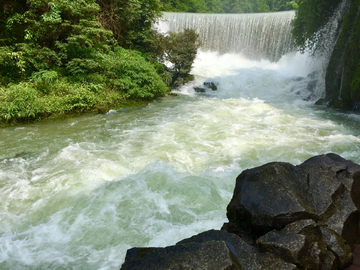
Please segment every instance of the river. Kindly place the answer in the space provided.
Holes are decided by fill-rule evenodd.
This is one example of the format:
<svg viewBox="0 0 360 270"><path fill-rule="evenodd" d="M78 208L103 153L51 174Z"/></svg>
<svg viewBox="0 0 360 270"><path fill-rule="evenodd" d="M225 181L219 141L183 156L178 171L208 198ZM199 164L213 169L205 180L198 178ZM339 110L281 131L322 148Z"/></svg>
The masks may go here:
<svg viewBox="0 0 360 270"><path fill-rule="evenodd" d="M232 196L236 177L245 169L275 161L281 161L299 164L311 156L333 152L360 164L360 116L351 114L345 114L314 105L314 100L303 101L309 94L306 88L308 74L313 71L314 63L305 55L290 52L276 62L264 60L251 60L236 53L219 55L214 52L200 52L192 70L196 80L175 91L178 95L161 98L143 107L126 108L100 115L84 115L63 120L21 125L0 129L0 269L119 269L124 260L127 248L143 246L168 246L207 229L219 229L226 220L226 207ZM201 85L205 80L219 83L218 91L208 90L204 93L196 93L192 86Z"/></svg>

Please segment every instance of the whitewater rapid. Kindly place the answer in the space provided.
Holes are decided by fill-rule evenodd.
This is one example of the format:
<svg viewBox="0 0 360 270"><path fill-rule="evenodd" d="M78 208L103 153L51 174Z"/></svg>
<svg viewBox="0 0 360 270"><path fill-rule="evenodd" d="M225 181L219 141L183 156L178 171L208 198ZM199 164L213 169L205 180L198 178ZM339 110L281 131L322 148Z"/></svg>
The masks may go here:
<svg viewBox="0 0 360 270"><path fill-rule="evenodd" d="M315 69L316 64L303 54L289 53L276 62L265 60L251 60L239 54L218 54L214 52L200 52L192 71L196 80L175 91L178 95L161 98L144 107L126 108L100 115L84 115L59 121L21 125L0 129L0 269L119 269L124 260L127 248L138 246L164 246L171 245L182 239L209 229L219 229L226 220L226 207L231 199L236 177L242 170L274 161L281 161L299 164L311 156L332 152L359 163L360 133L358 116L340 113L314 105L314 100L303 100L310 94L306 88L309 79L307 75ZM219 83L218 91L208 90L204 93L196 93L192 86L201 85L205 80Z"/></svg>

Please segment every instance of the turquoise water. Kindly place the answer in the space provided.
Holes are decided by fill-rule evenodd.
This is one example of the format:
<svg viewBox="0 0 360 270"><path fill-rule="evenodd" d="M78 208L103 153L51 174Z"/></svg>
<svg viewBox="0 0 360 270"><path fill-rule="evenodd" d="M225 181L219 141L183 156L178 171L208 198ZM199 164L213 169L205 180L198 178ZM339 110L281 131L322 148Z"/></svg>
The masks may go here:
<svg viewBox="0 0 360 270"><path fill-rule="evenodd" d="M305 88L307 79L299 80L299 76L306 77L314 65L303 56L292 54L282 58L277 64L264 61L250 61L239 55L218 55L214 53L200 53L193 69L196 81L182 87L176 96L162 98L146 106L109 112L104 115L85 115L60 121L24 125L0 129L0 269L119 269L124 260L127 249L136 246L162 246L171 245L184 238L211 228L219 229L226 220L226 207L231 199L236 177L242 170L273 161L282 161L299 164L311 156L331 152L360 163L360 116L340 113L312 105L314 101L303 101L309 94ZM205 93L195 93L192 86L201 84L206 80L219 82L219 89L215 91L209 90Z"/></svg>

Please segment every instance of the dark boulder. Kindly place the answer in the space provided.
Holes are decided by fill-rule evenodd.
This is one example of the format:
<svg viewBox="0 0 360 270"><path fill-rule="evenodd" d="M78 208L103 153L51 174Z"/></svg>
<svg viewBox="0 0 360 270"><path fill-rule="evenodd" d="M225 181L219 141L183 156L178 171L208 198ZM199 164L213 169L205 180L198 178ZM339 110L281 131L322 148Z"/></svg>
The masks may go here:
<svg viewBox="0 0 360 270"><path fill-rule="evenodd" d="M343 269L350 264L348 263L353 261L352 260L352 250L350 247L342 237L336 232L327 227L321 225L320 229L322 234L322 238L323 238L326 244L327 249L333 253L335 255L338 269Z"/></svg>
<svg viewBox="0 0 360 270"><path fill-rule="evenodd" d="M163 248L133 248L128 250L127 252L125 261L121 268L123 270L131 269L132 270L166 270L170 269L179 270L195 269L204 270L241 270L243 269L236 257L228 247L224 241L210 241L203 244L193 243L180 244Z"/></svg>
<svg viewBox="0 0 360 270"><path fill-rule="evenodd" d="M292 223L288 225L281 231L274 230L257 239L257 243L260 250L269 252L286 261L298 265L303 269L343 269L351 263L352 257L351 249L340 235L325 226L317 226L313 220L305 220Z"/></svg>
<svg viewBox="0 0 360 270"><path fill-rule="evenodd" d="M252 239L256 239L257 246L260 250L272 253L287 262L293 263L304 269L343 269L351 263L353 245L359 243L359 197L360 166L335 154L329 154L311 158L298 166L280 162L268 164L242 172L237 179L233 197L227 209L228 222L223 229L241 236L245 234L251 235ZM327 268L322 268L325 264Z"/></svg>
<svg viewBox="0 0 360 270"><path fill-rule="evenodd" d="M194 92L203 93L207 91L205 90L210 90L210 89L214 91L216 91L218 88L219 84L215 82L205 82L204 81L203 86L195 86L192 88L196 91Z"/></svg>
<svg viewBox="0 0 360 270"><path fill-rule="evenodd" d="M209 88L214 91L218 90L219 83L218 85L218 83L210 82L205 82L202 84L208 88Z"/></svg>
<svg viewBox="0 0 360 270"><path fill-rule="evenodd" d="M249 244L244 240L238 236L221 230L211 230L199 234L187 239L182 240L177 244L192 243L199 243L203 244L212 241L224 241L229 248L236 257L244 270L261 269L268 269L287 270L298 269L295 265L284 261L280 258L270 253L266 252L260 253L257 248Z"/></svg>
<svg viewBox="0 0 360 270"><path fill-rule="evenodd" d="M314 226L315 222L311 220L304 220L300 221L294 222L288 225L283 229L279 231L275 230L269 232L257 240L257 244L260 250L269 252L283 259L283 260L291 262L295 264L299 264L303 257L305 252L308 248L307 246L306 235L301 234L302 229L308 226Z"/></svg>
<svg viewBox="0 0 360 270"><path fill-rule="evenodd" d="M316 81L318 80L311 80L313 81L309 81L307 85L307 89L311 92L313 93L315 90L318 82Z"/></svg>
<svg viewBox="0 0 360 270"><path fill-rule="evenodd" d="M202 93L206 92L206 88L205 87L197 86L192 88L196 91L194 92Z"/></svg>
<svg viewBox="0 0 360 270"><path fill-rule="evenodd" d="M228 223L224 224L221 230L211 230L180 241L174 246L163 248L135 248L128 250L125 261L121 269L208 269L285 270L290 269L328 270L343 269L352 264L352 251L356 245L360 243L359 221L360 193L360 166L335 154L328 154L311 158L297 166L282 162L275 162L244 171L237 177L233 196L227 208Z"/></svg>
<svg viewBox="0 0 360 270"><path fill-rule="evenodd" d="M236 185L233 197L227 208L227 216L233 227L246 232L254 238L257 238L274 229L280 230L288 224L299 220L316 218L316 211L312 196L308 193L307 175L304 171L297 167L287 163L282 163L271 163L255 168L243 171L236 180Z"/></svg>

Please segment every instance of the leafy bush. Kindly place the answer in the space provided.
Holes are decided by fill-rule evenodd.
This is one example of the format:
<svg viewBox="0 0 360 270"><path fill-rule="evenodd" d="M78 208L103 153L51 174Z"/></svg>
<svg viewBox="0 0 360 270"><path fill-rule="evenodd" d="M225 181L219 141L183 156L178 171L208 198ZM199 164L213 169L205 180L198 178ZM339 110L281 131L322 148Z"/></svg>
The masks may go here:
<svg viewBox="0 0 360 270"><path fill-rule="evenodd" d="M116 47L114 52L111 52L103 58L101 65L104 68L103 73L108 77L107 82L108 86L112 88L124 91L132 98L142 98L149 99L160 96L164 96L168 90L165 84L161 78L157 73L153 65L145 60L138 52L124 49L120 47Z"/></svg>
<svg viewBox="0 0 360 270"><path fill-rule="evenodd" d="M192 29L186 29L182 32L178 33L169 33L169 35L162 38L159 42L159 46L161 46L164 54L160 57L160 61L165 64L166 63L171 63L172 65L166 68L171 75L171 81L170 86L176 86L184 82L188 76L191 70L192 65L196 57L197 51L201 44L198 34Z"/></svg>
<svg viewBox="0 0 360 270"><path fill-rule="evenodd" d="M40 110L41 111L37 97L37 91L28 84L21 83L17 85L11 85L7 91L2 91L3 96L0 99L2 101L1 104L0 117L7 121L13 118L19 118L17 119L26 118L35 118Z"/></svg>
<svg viewBox="0 0 360 270"><path fill-rule="evenodd" d="M156 97L165 95L168 89L163 81L156 71L153 65L142 57L139 52L124 49L120 47L116 47L114 51L106 54L99 54L96 64L98 72L81 72L77 73L69 79L63 76L55 70L41 70L32 74L29 82L23 82L18 84L0 88L0 120L7 122L35 120L55 114L60 114L96 110L102 112L118 106L127 103L126 99L152 99Z"/></svg>
<svg viewBox="0 0 360 270"><path fill-rule="evenodd" d="M148 39L153 32L152 25L161 14L162 5L160 0L96 0L100 7L100 12L99 21L104 28L112 31L119 45L125 48L138 49L145 50L150 41Z"/></svg>
<svg viewBox="0 0 360 270"><path fill-rule="evenodd" d="M280 11L289 10L297 8L297 4L301 0L184 0L161 0L162 4L163 2L164 11L186 12L213 13L242 13L257 12Z"/></svg>
<svg viewBox="0 0 360 270"><path fill-rule="evenodd" d="M46 0L28 0L25 5L16 5L5 0L6 11L4 13L4 17L0 22L0 29L4 30L0 35L3 46L0 50L0 58L4 58L4 53L6 50L8 56L5 63L0 63L3 70L1 75L14 79L11 81L28 79L33 73L42 70L48 70L56 68L61 68L66 70L67 65L73 66L77 66L77 72L82 67L92 62L89 60L81 65L77 59L93 59L97 52L104 53L109 51L114 43L111 31L105 30L98 21L98 14L100 9L94 0L85 0L77 1L61 0L54 2L49 2Z"/></svg>

